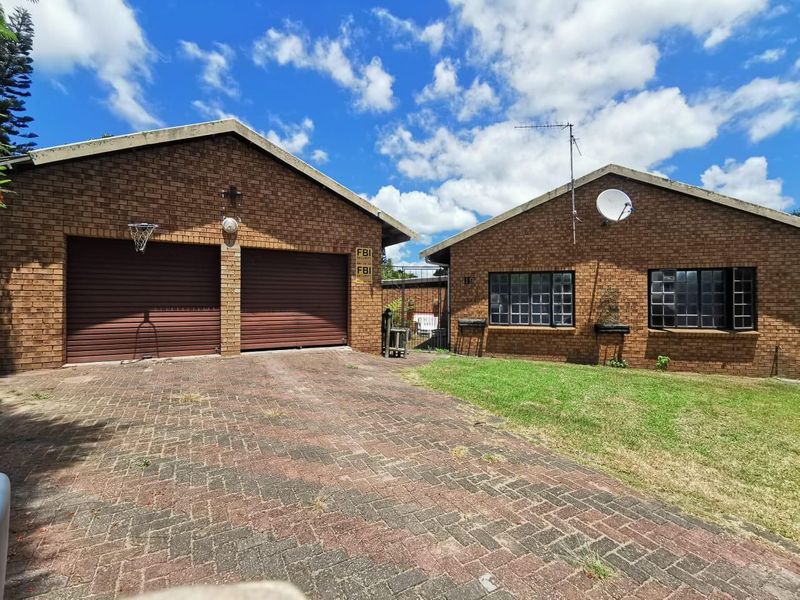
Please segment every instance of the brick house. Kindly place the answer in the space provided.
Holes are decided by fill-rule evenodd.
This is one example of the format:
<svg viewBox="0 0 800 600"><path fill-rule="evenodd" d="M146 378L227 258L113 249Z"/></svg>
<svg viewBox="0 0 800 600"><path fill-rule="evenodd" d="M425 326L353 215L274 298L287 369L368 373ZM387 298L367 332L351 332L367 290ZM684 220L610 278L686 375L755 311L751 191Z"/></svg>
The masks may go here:
<svg viewBox="0 0 800 600"><path fill-rule="evenodd" d="M60 366L65 363L219 353L230 356L244 350L347 344L365 352L380 352L382 297L379 262L382 248L411 239L415 233L346 188L232 119L100 139L40 150L9 161L14 193L6 197L7 209L0 211L0 371ZM134 251L127 224L143 221L159 225L142 254ZM238 232L225 234L220 224L225 216L238 220Z"/></svg>
<svg viewBox="0 0 800 600"><path fill-rule="evenodd" d="M429 262L450 265L452 350L492 355L515 355L547 360L600 364L617 355L634 366L652 368L660 354L672 358L670 368L747 375L800 377L800 278L796 266L800 252L800 218L617 165L609 165L576 180L577 244L573 244L570 187L565 185L421 252ZM623 190L631 199L635 210L622 222L607 222L596 210L597 195L607 189ZM485 320L485 326L464 327L468 319Z"/></svg>

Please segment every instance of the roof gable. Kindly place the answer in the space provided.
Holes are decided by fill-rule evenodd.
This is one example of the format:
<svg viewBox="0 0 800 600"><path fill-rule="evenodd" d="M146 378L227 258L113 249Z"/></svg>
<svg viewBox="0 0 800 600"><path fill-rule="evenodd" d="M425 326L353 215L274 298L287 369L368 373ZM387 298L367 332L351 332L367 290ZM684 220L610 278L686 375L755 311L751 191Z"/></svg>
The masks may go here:
<svg viewBox="0 0 800 600"><path fill-rule="evenodd" d="M300 159L274 144L236 119L226 119L195 124L140 132L33 150L26 156L9 159L5 164L31 163L36 166L126 150L229 133L235 134L332 191L342 198L378 219L382 222L383 235L386 246L417 238L417 233L344 186Z"/></svg>
<svg viewBox="0 0 800 600"><path fill-rule="evenodd" d="M800 217L727 196L698 187L615 164L609 164L575 180L575 188L580 187L609 174L613 174L658 187L683 194L776 221L795 227L800 228ZM544 194L427 248L420 252L420 257L435 259L435 255L455 244L562 195L570 191L570 184L567 183Z"/></svg>

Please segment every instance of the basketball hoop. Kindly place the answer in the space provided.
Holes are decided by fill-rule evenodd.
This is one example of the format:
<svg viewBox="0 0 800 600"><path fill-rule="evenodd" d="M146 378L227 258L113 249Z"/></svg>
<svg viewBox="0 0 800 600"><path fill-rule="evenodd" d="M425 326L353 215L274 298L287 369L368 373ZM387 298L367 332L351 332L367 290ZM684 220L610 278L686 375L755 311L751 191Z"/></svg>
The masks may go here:
<svg viewBox="0 0 800 600"><path fill-rule="evenodd" d="M153 232L159 226L155 224L145 223L129 223L128 225L131 238L133 239L136 251L144 253L146 245Z"/></svg>

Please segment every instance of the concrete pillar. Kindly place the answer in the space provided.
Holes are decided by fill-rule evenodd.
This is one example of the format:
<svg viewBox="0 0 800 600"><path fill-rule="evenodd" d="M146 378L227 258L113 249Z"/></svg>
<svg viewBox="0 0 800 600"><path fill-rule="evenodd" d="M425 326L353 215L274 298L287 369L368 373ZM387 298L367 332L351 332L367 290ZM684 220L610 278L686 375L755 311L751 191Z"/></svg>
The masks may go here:
<svg viewBox="0 0 800 600"><path fill-rule="evenodd" d="M240 354L241 316L241 247L237 244L229 245L224 242L221 246L221 345L220 351L223 356L231 356Z"/></svg>

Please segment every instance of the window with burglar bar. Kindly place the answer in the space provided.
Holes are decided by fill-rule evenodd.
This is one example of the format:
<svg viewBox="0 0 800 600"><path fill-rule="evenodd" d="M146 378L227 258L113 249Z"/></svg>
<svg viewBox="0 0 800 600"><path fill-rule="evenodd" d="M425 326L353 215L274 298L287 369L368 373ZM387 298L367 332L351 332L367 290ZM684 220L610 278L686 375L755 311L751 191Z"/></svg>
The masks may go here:
<svg viewBox="0 0 800 600"><path fill-rule="evenodd" d="M738 267L734 268L706 269L663 269L650 271L649 283L650 297L650 326L656 328L698 328L743 330L756 329L755 268Z"/></svg>
<svg viewBox="0 0 800 600"><path fill-rule="evenodd" d="M489 322L493 325L554 326L574 326L574 272L514 272L512 273L491 273L489 277Z"/></svg>

